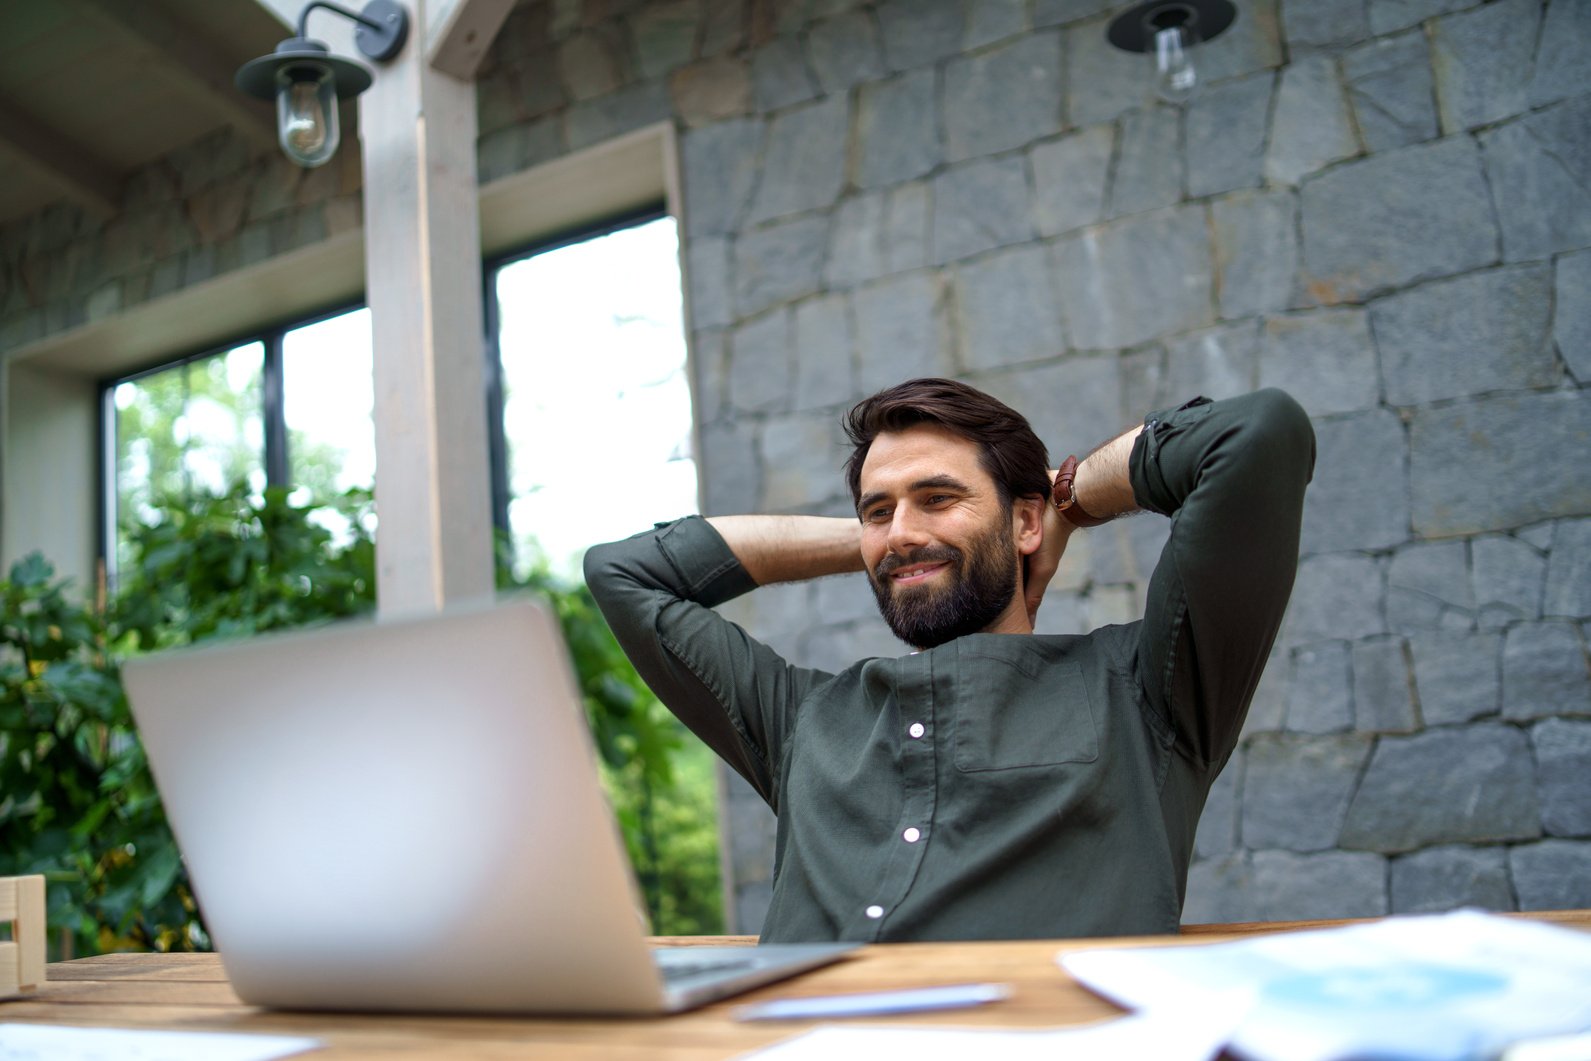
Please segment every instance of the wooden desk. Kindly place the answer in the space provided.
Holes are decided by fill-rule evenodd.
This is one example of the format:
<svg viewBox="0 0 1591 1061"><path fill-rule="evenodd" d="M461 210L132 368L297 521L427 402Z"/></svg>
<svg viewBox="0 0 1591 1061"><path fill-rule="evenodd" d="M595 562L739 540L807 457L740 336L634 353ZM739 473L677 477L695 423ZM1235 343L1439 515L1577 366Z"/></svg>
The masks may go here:
<svg viewBox="0 0 1591 1061"><path fill-rule="evenodd" d="M1255 934L1344 924L1333 921L1195 927L1178 937L1142 937L1126 940L895 944L866 947L854 959L690 1013L661 1019L566 1020L319 1014L272 1012L241 1004L215 955L116 954L49 965L47 982L34 996L0 1004L0 1021L304 1035L322 1040L327 1048L306 1057L319 1060L390 1058L548 1058L685 1061L730 1058L799 1033L816 1022L739 1024L729 1017L734 1007L750 1000L982 981L1010 983L1013 997L999 1003L946 1013L867 1019L867 1023L1021 1027L1047 1027L1088 1022L1118 1015L1121 1010L1085 991L1053 962L1058 951L1104 946L1211 943ZM1521 915L1591 930L1591 910ZM665 945L752 942L751 937L659 939Z"/></svg>

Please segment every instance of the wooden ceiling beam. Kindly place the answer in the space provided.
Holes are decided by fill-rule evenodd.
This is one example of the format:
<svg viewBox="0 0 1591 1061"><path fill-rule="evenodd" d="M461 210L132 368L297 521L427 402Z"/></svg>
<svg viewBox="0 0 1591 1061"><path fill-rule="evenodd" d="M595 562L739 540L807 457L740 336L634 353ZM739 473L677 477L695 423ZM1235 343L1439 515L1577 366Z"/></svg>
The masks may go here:
<svg viewBox="0 0 1591 1061"><path fill-rule="evenodd" d="M101 218L111 217L120 210L122 176L80 146L0 101L0 143L40 177L89 212Z"/></svg>
<svg viewBox="0 0 1591 1061"><path fill-rule="evenodd" d="M154 65L152 72L184 90L230 124L259 149L273 148L277 139L274 110L269 104L244 95L234 84L235 68L219 57L221 53L214 43L172 18L160 5L149 0L74 0L81 9L104 24L138 41L165 61Z"/></svg>
<svg viewBox="0 0 1591 1061"><path fill-rule="evenodd" d="M465 82L472 82L483 59L514 5L514 0L452 0L451 4L432 23L432 30L426 34L427 60L431 67Z"/></svg>

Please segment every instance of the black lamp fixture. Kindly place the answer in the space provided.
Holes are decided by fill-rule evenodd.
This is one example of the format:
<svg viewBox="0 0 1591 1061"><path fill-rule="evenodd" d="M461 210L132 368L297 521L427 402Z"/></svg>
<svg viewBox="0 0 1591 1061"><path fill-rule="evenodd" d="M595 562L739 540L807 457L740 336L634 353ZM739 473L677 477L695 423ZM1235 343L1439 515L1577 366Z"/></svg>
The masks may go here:
<svg viewBox="0 0 1591 1061"><path fill-rule="evenodd" d="M1227 29L1237 17L1236 7L1228 0L1148 0L1117 16L1109 25L1106 37L1112 45L1123 50L1155 54L1156 93L1169 102L1182 102L1189 98L1197 84L1197 76L1189 51L1198 43L1212 39Z"/></svg>
<svg viewBox="0 0 1591 1061"><path fill-rule="evenodd" d="M307 168L321 166L333 156L339 144L338 101L359 95L372 84L372 73L363 63L331 54L325 43L307 37L307 18L313 9L324 8L357 22L354 41L363 55L378 62L393 58L402 48L408 32L408 13L396 0L370 0L359 13L325 0L310 0L299 16L296 36L280 43L272 54L254 59L239 69L234 79L238 88L250 96L276 101L280 145L291 160Z"/></svg>

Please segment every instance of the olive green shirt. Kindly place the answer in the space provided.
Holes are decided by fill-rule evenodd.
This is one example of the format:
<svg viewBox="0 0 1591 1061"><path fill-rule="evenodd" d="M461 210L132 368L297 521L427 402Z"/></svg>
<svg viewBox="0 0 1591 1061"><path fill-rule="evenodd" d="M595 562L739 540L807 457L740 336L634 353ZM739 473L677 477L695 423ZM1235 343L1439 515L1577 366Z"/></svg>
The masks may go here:
<svg viewBox="0 0 1591 1061"><path fill-rule="evenodd" d="M1139 506L1171 519L1170 535L1150 582L1144 619L1076 636L976 634L898 658L863 659L837 674L795 666L711 609L755 586L715 529L695 516L587 553L588 584L623 647L656 694L764 797L778 815L775 883L762 938L769 941L1071 937L1176 932L1196 827L1209 787L1232 751L1284 611L1295 573L1302 502L1314 459L1314 438L1305 412L1285 393L1268 391L1213 403L1203 398L1149 417L1132 450L1129 475Z"/></svg>

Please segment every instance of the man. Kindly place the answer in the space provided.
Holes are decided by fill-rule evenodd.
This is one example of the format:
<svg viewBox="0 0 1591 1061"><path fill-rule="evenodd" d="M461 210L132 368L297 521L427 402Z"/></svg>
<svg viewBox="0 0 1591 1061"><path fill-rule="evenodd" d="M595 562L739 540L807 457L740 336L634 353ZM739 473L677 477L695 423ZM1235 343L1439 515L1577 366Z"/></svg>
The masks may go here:
<svg viewBox="0 0 1591 1061"><path fill-rule="evenodd" d="M846 472L859 517L692 517L587 553L587 581L625 650L658 697L764 796L778 816L775 887L762 938L771 941L1055 937L1176 932L1196 825L1210 785L1232 751L1288 599L1296 565L1301 507L1315 452L1310 422L1294 400L1273 390L1161 412L1051 476L1044 447L1021 416L991 397L954 380L914 380L870 397L851 410L846 427L855 447ZM915 651L898 659L865 659L836 674L793 666L710 609L756 586L865 569L887 622ZM1170 536L1150 582L1144 619L1082 635L1036 636L1032 621L1072 532L1140 508L1171 517Z"/></svg>

